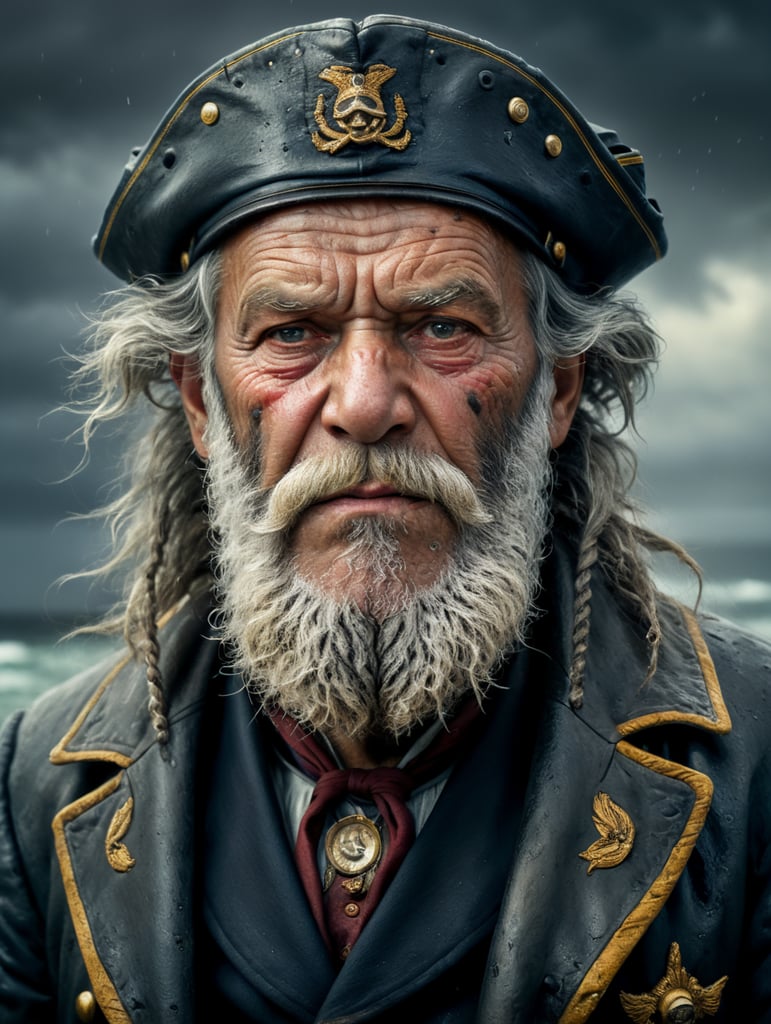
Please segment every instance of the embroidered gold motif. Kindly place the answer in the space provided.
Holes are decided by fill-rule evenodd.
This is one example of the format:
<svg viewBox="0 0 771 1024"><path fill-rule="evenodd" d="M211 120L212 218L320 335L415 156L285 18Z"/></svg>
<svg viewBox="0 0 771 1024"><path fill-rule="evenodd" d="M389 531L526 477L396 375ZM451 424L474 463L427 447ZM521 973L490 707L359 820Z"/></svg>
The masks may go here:
<svg viewBox="0 0 771 1024"><path fill-rule="evenodd" d="M593 843L584 851L578 855L589 862L586 874L591 874L595 868L612 868L621 863L631 851L635 836L635 828L630 816L605 793L600 791L594 798L593 807L593 821L601 838Z"/></svg>
<svg viewBox="0 0 771 1024"><path fill-rule="evenodd" d="M108 862L115 871L126 872L132 869L135 864L135 860L122 840L131 824L133 809L133 798L129 797L123 805L118 809L113 817L107 832L105 843L105 849Z"/></svg>
<svg viewBox="0 0 771 1024"><path fill-rule="evenodd" d="M336 86L338 92L331 115L343 130L337 130L331 127L326 118L325 111L326 100L323 94L318 95L314 113L319 130L311 135L317 150L334 154L351 142L358 144L378 143L395 150L404 150L411 139L411 132L404 127L408 115L401 94L394 94L395 121L386 129L387 114L380 93L382 86L396 74L396 69L383 64L374 64L363 74L345 66L333 65L320 72L319 78Z"/></svg>
<svg viewBox="0 0 771 1024"><path fill-rule="evenodd" d="M620 993L621 1005L627 1016L636 1024L653 1024L657 1020L667 1024L700 1020L706 1015L713 1016L718 1010L723 989L728 979L727 975L705 988L682 967L680 948L677 942L673 942L668 953L667 968L664 976L649 993L634 995Z"/></svg>

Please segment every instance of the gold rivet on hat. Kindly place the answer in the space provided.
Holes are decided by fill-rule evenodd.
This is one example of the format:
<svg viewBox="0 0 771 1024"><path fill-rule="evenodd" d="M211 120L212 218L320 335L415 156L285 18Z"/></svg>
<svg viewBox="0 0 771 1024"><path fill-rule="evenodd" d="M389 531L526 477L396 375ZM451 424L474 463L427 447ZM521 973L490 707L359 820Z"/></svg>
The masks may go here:
<svg viewBox="0 0 771 1024"><path fill-rule="evenodd" d="M190 257L189 252L186 251L181 254L180 259L180 265L183 272L185 272L189 269L190 263Z"/></svg>
<svg viewBox="0 0 771 1024"><path fill-rule="evenodd" d="M561 154L563 146L560 138L555 135L551 134L546 137L544 144L548 155L552 157L557 157Z"/></svg>
<svg viewBox="0 0 771 1024"><path fill-rule="evenodd" d="M523 98L519 97L514 97L509 101L508 108L508 115L513 122L520 124L524 123L529 118L529 106Z"/></svg>
<svg viewBox="0 0 771 1024"><path fill-rule="evenodd" d="M564 262L567 252L567 248L564 242L558 241L553 244L552 253L555 260L560 263Z"/></svg>
<svg viewBox="0 0 771 1024"><path fill-rule="evenodd" d="M219 109L216 103L210 101L203 104L200 113L201 121L207 125L213 125L219 120Z"/></svg>

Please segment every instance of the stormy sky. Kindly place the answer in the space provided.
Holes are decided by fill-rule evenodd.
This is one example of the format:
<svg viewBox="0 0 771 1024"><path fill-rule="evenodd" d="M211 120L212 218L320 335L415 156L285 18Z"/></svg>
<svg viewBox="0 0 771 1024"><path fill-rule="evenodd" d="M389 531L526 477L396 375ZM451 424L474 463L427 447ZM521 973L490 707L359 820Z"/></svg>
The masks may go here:
<svg viewBox="0 0 771 1024"><path fill-rule="evenodd" d="M107 499L121 445L114 439L100 443L87 470L60 484L77 466L81 450L66 439L77 421L52 409L64 400L69 365L64 355L80 346L85 315L104 291L118 284L91 254L90 242L132 146L143 143L185 85L216 60L272 31L324 17L358 17L386 11L448 23L496 42L544 69L593 122L614 128L646 157L648 187L666 213L670 255L630 285L650 311L667 344L655 389L640 415L640 496L652 511L653 524L699 551L749 552L768 542L771 504L771 380L767 337L771 300L771 8L766 0L650 0L645 4L570 0L378 3L323 0L119 2L108 0L31 0L3 24L4 105L0 128L0 212L4 245L0 297L0 440L0 557L4 571L0 613L52 614L97 600L81 587L52 587L57 575L95 563L99 540L91 526L62 521Z"/></svg>

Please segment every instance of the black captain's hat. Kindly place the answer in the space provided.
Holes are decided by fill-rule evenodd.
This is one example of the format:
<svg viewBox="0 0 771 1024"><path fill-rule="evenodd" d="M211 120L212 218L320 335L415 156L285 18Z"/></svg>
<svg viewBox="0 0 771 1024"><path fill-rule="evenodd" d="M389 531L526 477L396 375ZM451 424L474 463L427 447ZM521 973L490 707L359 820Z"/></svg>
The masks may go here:
<svg viewBox="0 0 771 1024"><path fill-rule="evenodd" d="M106 211L93 245L98 258L122 279L179 273L246 219L267 211L313 200L354 197L411 198L463 207L484 216L555 269L570 287L583 293L620 285L665 254L666 238L658 205L647 196L642 155L619 141L615 133L592 125L542 72L513 54L453 29L403 17L380 15L357 22L340 19L287 29L257 42L220 61L187 87L143 148L134 151Z"/></svg>

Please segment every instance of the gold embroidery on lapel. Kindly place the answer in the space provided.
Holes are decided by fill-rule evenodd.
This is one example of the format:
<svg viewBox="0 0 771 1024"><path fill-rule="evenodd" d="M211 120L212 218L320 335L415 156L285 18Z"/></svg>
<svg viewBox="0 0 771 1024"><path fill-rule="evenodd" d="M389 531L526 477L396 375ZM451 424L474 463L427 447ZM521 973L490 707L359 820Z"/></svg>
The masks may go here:
<svg viewBox="0 0 771 1024"><path fill-rule="evenodd" d="M667 1024L680 1020L700 1020L706 1015L714 1015L719 1008L722 991L728 979L726 975L709 986L703 987L682 966L680 949L677 942L673 942L669 951L665 975L653 988L650 993L635 995L620 993L621 1005L627 1016L636 1024L652 1024L657 1019Z"/></svg>
<svg viewBox="0 0 771 1024"><path fill-rule="evenodd" d="M133 797L129 797L121 807L115 813L108 829L105 841L105 849L108 862L113 869L118 872L127 872L135 866L135 860L122 840L130 826L133 812Z"/></svg>
<svg viewBox="0 0 771 1024"><path fill-rule="evenodd" d="M58 812L52 823L57 857L60 867L65 892L76 936L97 1002L109 1024L131 1024L131 1019L122 1004L114 984L97 953L88 916L81 897L67 841L66 826L71 822L111 795L120 784L123 775L122 771L94 791L86 794Z"/></svg>
<svg viewBox="0 0 771 1024"><path fill-rule="evenodd" d="M683 723L688 722L715 733L723 734L731 731L732 726L730 717L724 701L713 661L697 620L693 613L683 606L678 607L693 647L712 708L712 718L706 713L685 713L680 710L654 712L617 724L617 730L622 737L627 737L644 729L672 723Z"/></svg>
<svg viewBox="0 0 771 1024"><path fill-rule="evenodd" d="M401 94L394 94L395 120L391 127L384 130L387 115L380 93L383 84L396 74L396 69L383 64L374 64L364 73L339 65L333 65L320 71L319 78L332 84L339 90L332 111L333 118L344 130L339 132L330 126L325 115L325 97L321 93L317 99L314 115L319 131L312 133L312 141L318 150L334 154L351 142L358 144L378 143L395 150L404 150L410 141L411 133L408 129L400 136L408 115Z"/></svg>
<svg viewBox="0 0 771 1024"><path fill-rule="evenodd" d="M678 780L690 788L695 798L680 836L659 873L648 890L631 910L587 972L559 1020L559 1024L584 1024L596 1008L598 1002L626 958L664 905L682 872L703 826L711 803L713 785L709 777L686 766L668 761L621 740L617 746L617 752L631 761L664 776Z"/></svg>
<svg viewBox="0 0 771 1024"><path fill-rule="evenodd" d="M629 815L605 793L601 791L596 794L593 804L593 821L601 838L593 843L584 851L578 855L589 862L586 874L591 874L594 869L612 868L623 862L631 851L635 836L635 827Z"/></svg>

